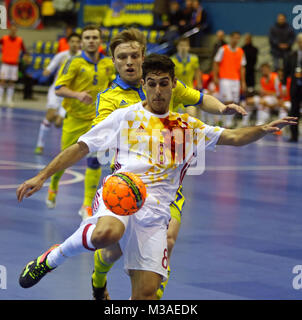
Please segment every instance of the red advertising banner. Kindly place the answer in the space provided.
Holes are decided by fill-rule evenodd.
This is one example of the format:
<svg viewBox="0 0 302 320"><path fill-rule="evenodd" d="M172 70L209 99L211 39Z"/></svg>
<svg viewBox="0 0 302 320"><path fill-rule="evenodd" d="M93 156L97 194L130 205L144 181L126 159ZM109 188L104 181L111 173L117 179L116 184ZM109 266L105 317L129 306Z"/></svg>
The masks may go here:
<svg viewBox="0 0 302 320"><path fill-rule="evenodd" d="M5 0L5 4L7 9L8 17L8 27L12 23L14 23L21 28L38 29L44 28L43 27L41 16L41 8L43 0Z"/></svg>

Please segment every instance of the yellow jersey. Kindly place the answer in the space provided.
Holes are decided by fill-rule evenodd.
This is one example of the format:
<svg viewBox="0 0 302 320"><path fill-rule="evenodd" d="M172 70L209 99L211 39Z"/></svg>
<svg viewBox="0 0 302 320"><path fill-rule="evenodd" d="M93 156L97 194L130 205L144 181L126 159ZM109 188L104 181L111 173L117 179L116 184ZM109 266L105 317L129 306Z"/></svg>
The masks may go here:
<svg viewBox="0 0 302 320"><path fill-rule="evenodd" d="M87 105L74 98L64 98L62 104L64 108L72 117L85 120L93 120L95 117L95 102L98 92L105 90L109 86L113 79L115 74L115 69L111 58L105 56L100 53L100 60L96 64L82 51L81 55L72 57L63 64L59 72L58 77L55 83L55 89L65 86L71 90L81 92L86 91L93 97L93 104Z"/></svg>
<svg viewBox="0 0 302 320"><path fill-rule="evenodd" d="M171 59L175 65L175 75L177 79L178 79L188 86L193 88L193 83L195 75L197 69L199 69L199 63L198 56L191 54L189 54L186 61L181 59L181 57L177 54L171 57Z"/></svg>
<svg viewBox="0 0 302 320"><path fill-rule="evenodd" d="M128 107L141 101L146 100L145 92L141 86L135 87L128 84L123 81L118 74L111 87L102 92L97 95L96 106L96 117L93 121L92 125L94 126L103 120L114 111L118 109ZM177 81L177 86L172 91L172 96L170 104L170 110L172 111L179 107L179 105L185 106L196 106L202 103L203 94L197 90L188 87L180 81Z"/></svg>

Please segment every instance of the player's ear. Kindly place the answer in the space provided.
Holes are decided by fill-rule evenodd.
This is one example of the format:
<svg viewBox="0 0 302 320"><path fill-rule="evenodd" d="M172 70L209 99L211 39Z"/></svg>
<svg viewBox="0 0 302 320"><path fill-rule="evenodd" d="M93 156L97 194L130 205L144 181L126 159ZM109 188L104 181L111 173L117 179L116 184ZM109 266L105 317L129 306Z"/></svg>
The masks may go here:
<svg viewBox="0 0 302 320"><path fill-rule="evenodd" d="M176 88L177 84L177 79L175 76L174 79L172 81L172 87L173 89Z"/></svg>
<svg viewBox="0 0 302 320"><path fill-rule="evenodd" d="M145 84L145 83L144 79L139 80L141 81L141 84L144 88Z"/></svg>

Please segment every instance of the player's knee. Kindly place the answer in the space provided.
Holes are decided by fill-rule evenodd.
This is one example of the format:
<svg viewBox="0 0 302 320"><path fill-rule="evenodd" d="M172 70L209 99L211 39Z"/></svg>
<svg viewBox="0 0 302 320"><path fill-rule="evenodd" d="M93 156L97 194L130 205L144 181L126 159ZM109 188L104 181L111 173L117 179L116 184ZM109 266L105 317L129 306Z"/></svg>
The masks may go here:
<svg viewBox="0 0 302 320"><path fill-rule="evenodd" d="M156 283L145 283L144 285L139 288L136 292L133 292L131 299L134 300L157 300L156 291L157 293L158 287Z"/></svg>
<svg viewBox="0 0 302 320"><path fill-rule="evenodd" d="M173 249L175 245L176 241L175 237L172 236L174 235L168 234L167 235L167 243L168 255L170 256Z"/></svg>
<svg viewBox="0 0 302 320"><path fill-rule="evenodd" d="M108 246L118 242L122 236L121 231L111 226L109 226L105 225L100 228L96 228L93 232L92 234L91 241L95 248L100 249L100 248L104 248Z"/></svg>
<svg viewBox="0 0 302 320"><path fill-rule="evenodd" d="M116 249L112 250L112 249L105 248L103 249L102 250L102 256L105 261L109 263L113 263L119 259L122 255L122 253L120 249Z"/></svg>
<svg viewBox="0 0 302 320"><path fill-rule="evenodd" d="M95 157L91 157L87 158L87 164L88 168L92 169L96 169L95 170L100 168L100 163L99 163L97 158Z"/></svg>

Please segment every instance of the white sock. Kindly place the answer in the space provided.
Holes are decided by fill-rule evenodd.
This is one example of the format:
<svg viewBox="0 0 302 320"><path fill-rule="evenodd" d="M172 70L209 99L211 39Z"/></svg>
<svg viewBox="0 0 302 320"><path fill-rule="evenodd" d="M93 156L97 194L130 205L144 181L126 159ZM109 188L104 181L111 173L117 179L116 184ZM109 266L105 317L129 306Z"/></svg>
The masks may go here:
<svg viewBox="0 0 302 320"><path fill-rule="evenodd" d="M45 139L49 131L51 124L47 119L43 119L43 120L40 126L38 137L37 143L37 147L44 147L45 143Z"/></svg>
<svg viewBox="0 0 302 320"><path fill-rule="evenodd" d="M256 126L257 125L261 125L267 122L269 118L269 110L263 109L258 109L257 114Z"/></svg>
<svg viewBox="0 0 302 320"><path fill-rule="evenodd" d="M4 86L0 86L0 101L4 100L3 99L4 91Z"/></svg>
<svg viewBox="0 0 302 320"><path fill-rule="evenodd" d="M11 103L13 100L14 90L14 86L8 86L7 88L6 97L6 101L7 103Z"/></svg>
<svg viewBox="0 0 302 320"><path fill-rule="evenodd" d="M74 233L55 249L51 251L47 258L47 262L49 266L53 268L58 266L65 262L66 259L68 258L87 251L90 250L94 251L95 249L91 242L91 237L92 233L95 228L95 224L86 224L88 225L83 225L79 227L77 231Z"/></svg>

